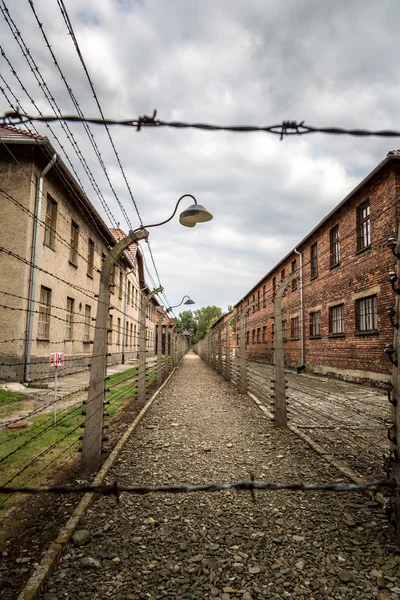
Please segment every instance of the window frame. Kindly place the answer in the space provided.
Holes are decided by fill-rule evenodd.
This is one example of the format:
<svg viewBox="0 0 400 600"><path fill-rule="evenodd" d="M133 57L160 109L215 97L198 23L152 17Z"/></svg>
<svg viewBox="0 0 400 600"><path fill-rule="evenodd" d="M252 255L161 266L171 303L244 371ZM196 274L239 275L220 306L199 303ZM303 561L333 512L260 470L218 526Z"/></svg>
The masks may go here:
<svg viewBox="0 0 400 600"><path fill-rule="evenodd" d="M267 327L265 324L262 328L262 343L266 343L267 341Z"/></svg>
<svg viewBox="0 0 400 600"><path fill-rule="evenodd" d="M367 200L357 207L357 252L361 252L367 249L371 246L371 221L370 202L368 198ZM367 212L366 216L363 216L363 212L366 208ZM365 237L367 242L368 243L364 243ZM366 224L366 230L363 229Z"/></svg>
<svg viewBox="0 0 400 600"><path fill-rule="evenodd" d="M256 330L257 329L253 328L252 333L252 344L255 344L256 342Z"/></svg>
<svg viewBox="0 0 400 600"><path fill-rule="evenodd" d="M84 327L83 342L86 343L90 343L90 338L91 310L91 305L85 304L84 321Z"/></svg>
<svg viewBox="0 0 400 600"><path fill-rule="evenodd" d="M322 337L321 334L321 310L315 310L310 313L309 330L309 335L310 339L317 339Z"/></svg>
<svg viewBox="0 0 400 600"><path fill-rule="evenodd" d="M291 318L291 340L298 340L299 338L299 317L297 316Z"/></svg>
<svg viewBox="0 0 400 600"><path fill-rule="evenodd" d="M58 205L56 201L52 198L50 194L47 194L46 210L45 215L44 233L43 244L49 248L53 250L55 249L55 240L57 220ZM51 215L48 210L48 209L50 204L52 209ZM54 208L54 214L52 213Z"/></svg>
<svg viewBox="0 0 400 600"><path fill-rule="evenodd" d="M282 320L282 341L285 342L287 341L287 319L283 319L285 320Z"/></svg>
<svg viewBox="0 0 400 600"><path fill-rule="evenodd" d="M318 242L316 242L310 246L310 261L311 269L310 271L311 277L309 278L314 279L318 277Z"/></svg>
<svg viewBox="0 0 400 600"><path fill-rule="evenodd" d="M65 341L73 341L74 316L74 305L75 301L72 297L67 297L66 320L65 318L66 323L65 330Z"/></svg>
<svg viewBox="0 0 400 600"><path fill-rule="evenodd" d="M372 295L357 299L355 302L355 322L356 326L355 333L360 336L367 335L371 335L379 333L378 326L378 313L377 294ZM372 328L361 329L361 319L364 318L366 322L369 317L371 317L372 324ZM372 300L372 311L368 312L364 309L363 314L361 314L360 307Z"/></svg>
<svg viewBox="0 0 400 600"><path fill-rule="evenodd" d="M41 286L40 291L39 309L38 322L38 340L50 340L50 330L51 304L52 290L45 286Z"/></svg>
<svg viewBox="0 0 400 600"><path fill-rule="evenodd" d="M88 240L88 248L87 269L87 275L91 278L93 278L94 274L94 258L95 246L94 242L90 237Z"/></svg>
<svg viewBox="0 0 400 600"><path fill-rule="evenodd" d="M341 256L340 239L340 233L339 224L337 224L331 228L329 233L330 237L330 268L336 267L336 266L340 265Z"/></svg>
<svg viewBox="0 0 400 600"><path fill-rule="evenodd" d="M70 239L69 263L76 267L78 262L78 251L79 229L79 225L73 220L71 220Z"/></svg>
<svg viewBox="0 0 400 600"><path fill-rule="evenodd" d="M261 327L258 327L256 331L256 343L259 344L261 343Z"/></svg>
<svg viewBox="0 0 400 600"><path fill-rule="evenodd" d="M297 260L295 259L293 259L291 263L291 274L294 274L297 270ZM294 278L291 283L291 290L292 292L297 290L297 278Z"/></svg>
<svg viewBox="0 0 400 600"><path fill-rule="evenodd" d="M267 304L266 286L266 284L265 283L263 286L263 308L266 308Z"/></svg>
<svg viewBox="0 0 400 600"><path fill-rule="evenodd" d="M344 309L344 302L336 305L329 307L329 337L345 337ZM333 327L338 323L342 323L342 329L337 331L333 330L337 327ZM336 313L340 310L341 312L341 318L337 318Z"/></svg>

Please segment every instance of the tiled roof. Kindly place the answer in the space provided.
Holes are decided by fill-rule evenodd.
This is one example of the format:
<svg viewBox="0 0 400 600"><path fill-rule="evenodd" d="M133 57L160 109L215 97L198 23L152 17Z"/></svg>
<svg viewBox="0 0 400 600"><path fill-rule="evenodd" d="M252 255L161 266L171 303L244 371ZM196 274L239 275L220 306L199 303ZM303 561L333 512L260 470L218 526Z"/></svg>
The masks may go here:
<svg viewBox="0 0 400 600"><path fill-rule="evenodd" d="M21 140L21 141L29 139L33 139L37 140L48 141L48 137L41 136L25 130L12 126L4 125L0 125L0 139L6 139Z"/></svg>
<svg viewBox="0 0 400 600"><path fill-rule="evenodd" d="M138 245L134 242L132 242L132 244L125 252L125 254L129 261L133 264L135 263L136 254ZM120 229L110 228L110 231L117 242L118 242L122 239L127 235L124 231Z"/></svg>
<svg viewBox="0 0 400 600"><path fill-rule="evenodd" d="M398 155L396 156L400 155L400 151L398 148L397 150L393 150L388 152L387 155L387 156L394 155Z"/></svg>

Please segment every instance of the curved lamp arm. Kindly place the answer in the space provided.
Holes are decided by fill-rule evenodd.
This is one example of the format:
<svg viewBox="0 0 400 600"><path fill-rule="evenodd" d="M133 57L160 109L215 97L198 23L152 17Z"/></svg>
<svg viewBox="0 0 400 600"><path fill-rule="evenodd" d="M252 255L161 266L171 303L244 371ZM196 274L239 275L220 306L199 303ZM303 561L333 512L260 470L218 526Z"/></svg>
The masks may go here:
<svg viewBox="0 0 400 600"><path fill-rule="evenodd" d="M183 198L189 197L194 200L194 204L197 204L197 201L193 195L189 194L185 194L179 198L172 214L169 218L161 222L156 224L152 224L141 227L134 231L138 231L140 230L163 225L172 220L176 213L179 205Z"/></svg>
<svg viewBox="0 0 400 600"><path fill-rule="evenodd" d="M178 305L172 306L167 309L167 311L169 311L182 305L185 299L189 299L188 300L191 298L187 295L185 295L182 299L180 303Z"/></svg>

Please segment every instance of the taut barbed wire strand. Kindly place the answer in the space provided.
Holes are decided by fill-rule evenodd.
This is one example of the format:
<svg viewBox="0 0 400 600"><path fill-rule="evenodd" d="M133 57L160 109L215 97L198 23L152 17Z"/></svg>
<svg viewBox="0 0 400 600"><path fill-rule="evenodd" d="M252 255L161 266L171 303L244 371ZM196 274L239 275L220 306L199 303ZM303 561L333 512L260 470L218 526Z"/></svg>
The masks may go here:
<svg viewBox="0 0 400 600"><path fill-rule="evenodd" d="M145 115L130 119L123 119L83 118L78 115L62 115L58 116L32 115L15 110L5 112L0 118L0 124L11 125L23 124L33 122L43 122L48 123L56 121L61 121L82 123L82 122L107 126L117 125L135 128L138 132L144 127L162 128L193 129L208 131L220 131L246 133L255 132L261 132L279 135L281 140L286 136L297 135L304 135L314 133L321 133L335 135L347 135L361 137L400 137L400 130L371 130L355 128L331 127L318 127L306 124L304 120L300 122L285 120L280 123L265 126L245 125L236 125L232 126L180 121L167 121L156 119L157 112L155 109L152 116Z"/></svg>
<svg viewBox="0 0 400 600"><path fill-rule="evenodd" d="M385 488L393 490L397 487L394 481L387 479L379 480L360 485L356 484L331 483L325 484L290 483L281 483L257 481L253 479L229 483L217 483L194 485L157 486L153 487L139 486L120 486L117 482L107 485L93 486L89 485L76 487L62 486L40 487L0 487L0 494L19 493L33 495L45 493L64 494L94 493L101 495L114 495L118 501L120 494L125 493L139 495L146 495L156 493L170 493L175 494L205 492L217 492L230 490L245 491L296 491L305 492L310 491L333 492L339 493L372 491Z"/></svg>

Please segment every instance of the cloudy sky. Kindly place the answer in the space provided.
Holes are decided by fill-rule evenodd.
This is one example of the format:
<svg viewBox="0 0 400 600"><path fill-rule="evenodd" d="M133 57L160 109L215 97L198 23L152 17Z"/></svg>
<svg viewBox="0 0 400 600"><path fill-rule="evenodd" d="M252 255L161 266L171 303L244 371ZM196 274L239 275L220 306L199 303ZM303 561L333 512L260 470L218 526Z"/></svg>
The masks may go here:
<svg viewBox="0 0 400 600"><path fill-rule="evenodd" d="M314 125L371 128L399 128L400 73L397 58L400 11L398 0L251 0L63 0L106 117L133 118L157 110L159 119L226 124L272 124L291 119ZM179 196L191 193L214 214L214 220L191 229L181 227L176 219L165 226L151 231L151 245L168 300L175 305L185 293L193 296L198 307L214 303L225 309L237 301L374 167L399 141L319 135L286 138L260 133L215 133L189 130L145 129L140 132L118 126L110 130L145 224L169 217ZM34 7L67 80L86 117L100 115L56 0L33 0ZM28 0L4 0L62 112L72 114L76 112L42 37ZM22 81L42 111L52 113L2 15L0 42ZM135 227L139 223L104 129L91 126L111 179ZM128 229L81 124L70 126L120 227ZM0 71L26 110L36 112L2 57ZM90 198L108 222L72 148L66 142L66 147ZM10 109L5 99L0 95L0 112ZM56 124L55 129L63 141L63 133ZM37 126L46 135L46 127Z"/></svg>

